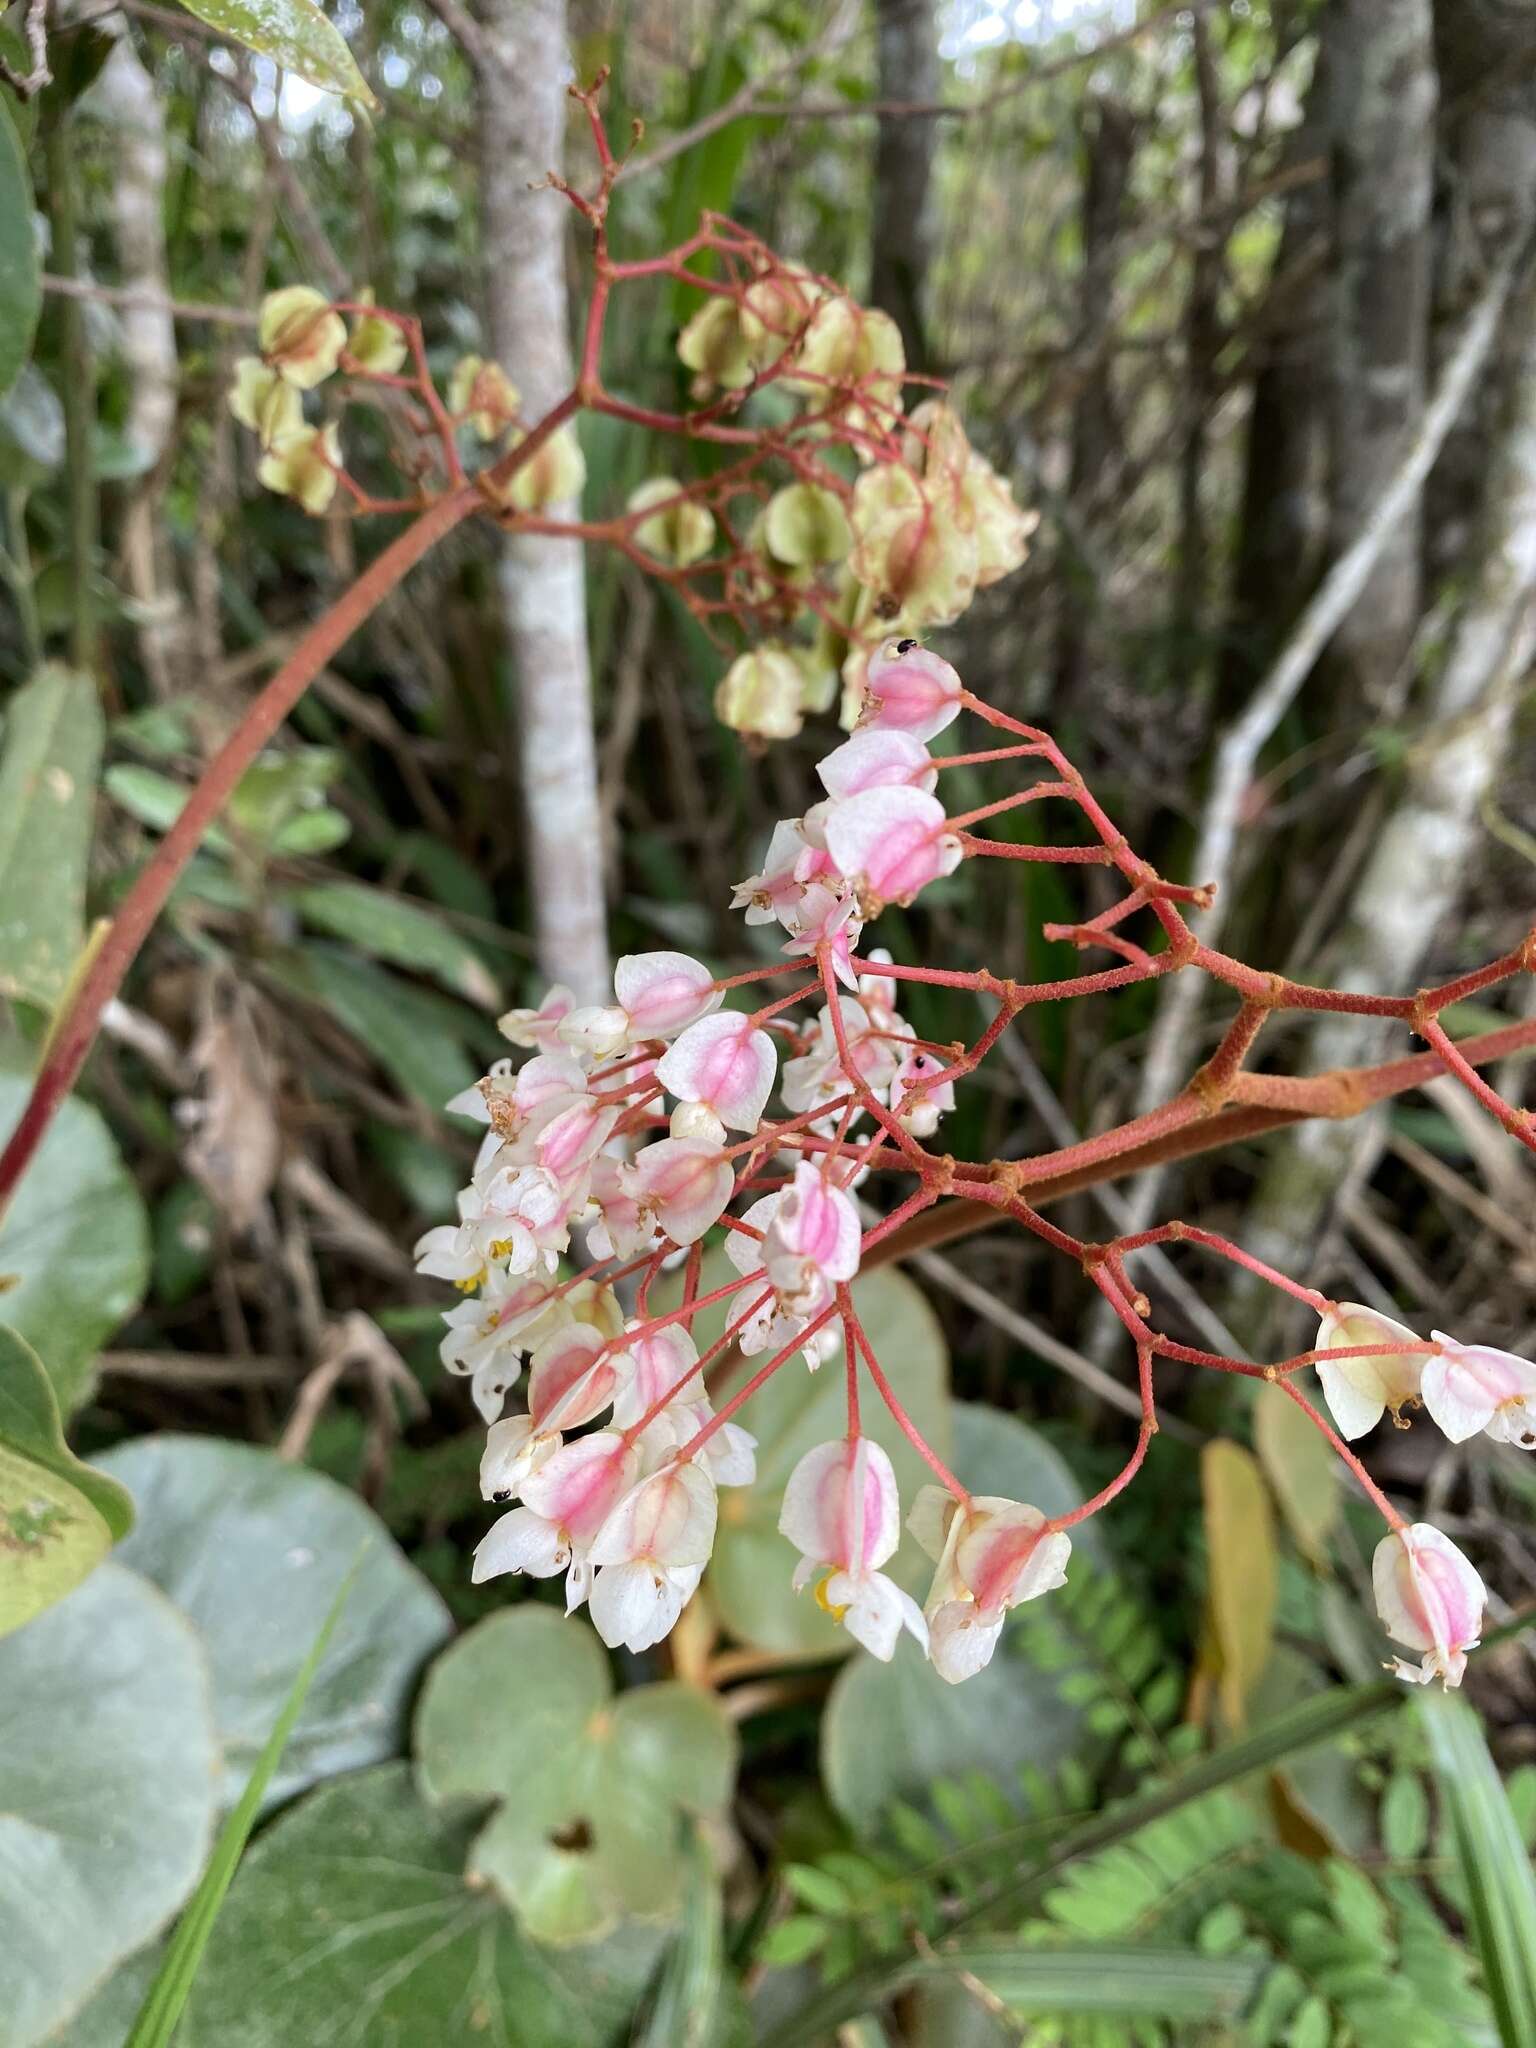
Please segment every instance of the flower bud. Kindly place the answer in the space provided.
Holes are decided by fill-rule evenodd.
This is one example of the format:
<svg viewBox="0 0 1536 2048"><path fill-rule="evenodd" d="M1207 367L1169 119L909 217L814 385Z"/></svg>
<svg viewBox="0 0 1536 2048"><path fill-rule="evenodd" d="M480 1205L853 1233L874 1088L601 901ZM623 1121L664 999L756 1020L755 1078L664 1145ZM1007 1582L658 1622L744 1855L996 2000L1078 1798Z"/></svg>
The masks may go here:
<svg viewBox="0 0 1536 2048"><path fill-rule="evenodd" d="M1431 1525L1417 1524L1391 1531L1378 1546L1373 1559L1373 1584L1379 1615L1391 1639L1425 1655L1419 1667L1398 1658L1392 1667L1408 1682L1427 1683L1438 1676L1446 1687L1459 1684L1465 1669L1467 1651L1476 1646L1481 1630L1487 1592L1477 1572L1456 1545Z"/></svg>

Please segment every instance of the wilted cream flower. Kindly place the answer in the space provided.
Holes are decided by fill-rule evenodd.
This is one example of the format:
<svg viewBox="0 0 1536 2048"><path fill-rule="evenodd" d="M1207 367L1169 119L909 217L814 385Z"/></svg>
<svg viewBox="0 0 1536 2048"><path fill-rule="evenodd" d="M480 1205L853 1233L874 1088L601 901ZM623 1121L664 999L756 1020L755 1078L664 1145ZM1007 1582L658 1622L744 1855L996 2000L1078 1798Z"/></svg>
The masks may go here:
<svg viewBox="0 0 1536 2048"><path fill-rule="evenodd" d="M273 291L263 300L258 329L259 347L267 362L289 383L302 390L312 388L335 372L346 340L346 324L322 294L308 287L294 286Z"/></svg>
<svg viewBox="0 0 1536 2048"><path fill-rule="evenodd" d="M346 352L352 364L364 373L382 376L393 376L399 372L407 358L408 344L403 330L392 321L365 312L355 319ZM359 295L361 304L371 306L375 297L370 288Z"/></svg>
<svg viewBox="0 0 1536 2048"><path fill-rule="evenodd" d="M302 403L299 390L259 357L240 357L235 366L235 381L228 395L229 409L237 421L257 433L263 450L270 449L277 441L303 428Z"/></svg>
<svg viewBox="0 0 1536 2048"><path fill-rule="evenodd" d="M763 533L773 557L789 567L805 567L842 562L852 546L852 536L842 503L833 491L817 485L802 482L783 487L772 496L764 514Z"/></svg>
<svg viewBox="0 0 1536 2048"><path fill-rule="evenodd" d="M342 461L337 425L330 423L320 428L300 428L275 443L259 465L258 478L264 486L278 494L291 497L308 513L318 516L330 506L335 494Z"/></svg>
<svg viewBox="0 0 1536 2048"><path fill-rule="evenodd" d="M817 305L825 295L823 287L811 277L780 269L763 274L742 296L740 324L743 338L757 368L765 369L779 359L798 338Z"/></svg>
<svg viewBox="0 0 1536 2048"><path fill-rule="evenodd" d="M717 389L740 389L751 383L757 371L752 350L743 328L742 309L734 299L714 296L685 324L676 346L682 364L696 372L694 394L703 399Z"/></svg>
<svg viewBox="0 0 1536 2048"><path fill-rule="evenodd" d="M977 588L979 549L974 525L965 509L948 490L930 490L903 464L881 464L868 471L855 486L851 519L855 543L848 562L853 575L871 592L882 615L891 620L898 615L914 629L950 623L968 607Z"/></svg>
<svg viewBox="0 0 1536 2048"><path fill-rule="evenodd" d="M804 686L801 669L790 651L770 642L736 659L716 689L714 709L722 722L738 731L769 739L790 738L801 730Z"/></svg>
<svg viewBox="0 0 1536 2048"><path fill-rule="evenodd" d="M455 417L465 417L479 440L491 443L516 419L521 405L521 395L499 363L472 355L459 359L450 377L448 388L448 408Z"/></svg>
<svg viewBox="0 0 1536 2048"><path fill-rule="evenodd" d="M586 479L585 460L572 423L567 422L548 438L496 494L503 503L520 512L535 513L579 496ZM519 446L527 436L516 428L509 437L509 449Z"/></svg>
<svg viewBox="0 0 1536 2048"><path fill-rule="evenodd" d="M657 504L666 507L634 528L635 543L659 560L680 568L690 566L708 553L715 539L715 520L706 506L680 496L683 486L672 477L651 478L632 493L626 504L632 514Z"/></svg>

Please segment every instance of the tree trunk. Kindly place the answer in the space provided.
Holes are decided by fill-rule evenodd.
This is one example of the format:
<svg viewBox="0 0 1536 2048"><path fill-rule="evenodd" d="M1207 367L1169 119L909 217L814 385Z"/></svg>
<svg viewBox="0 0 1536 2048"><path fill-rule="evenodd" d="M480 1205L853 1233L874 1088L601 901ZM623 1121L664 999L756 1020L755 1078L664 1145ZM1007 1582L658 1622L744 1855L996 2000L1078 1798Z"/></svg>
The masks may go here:
<svg viewBox="0 0 1536 2048"><path fill-rule="evenodd" d="M931 366L924 307L932 240L930 186L937 125L932 118L882 115L878 124L872 233L872 303L889 314L900 329L909 369L926 370ZM878 89L881 100L898 102L931 101L939 96L940 68L933 0L878 0Z"/></svg>
<svg viewBox="0 0 1536 2048"><path fill-rule="evenodd" d="M1437 87L1431 0L1333 0L1323 22L1327 50L1334 263L1330 395L1332 553L1339 554L1351 542L1413 438L1424 404L1431 274L1429 228L1433 183ZM1420 518L1415 512L1389 541L1360 601L1335 637L1329 669L1348 716L1368 715L1384 706L1409 650L1420 613Z"/></svg>
<svg viewBox="0 0 1536 2048"><path fill-rule="evenodd" d="M584 563L579 542L518 535L506 540L498 570L503 620L516 678L530 889L539 962L544 974L571 987L580 1001L600 1000L609 976L598 790L585 605ZM536 424L574 381L565 268L566 201L548 188L531 190L562 166L568 71L565 0L486 0L482 15L485 47L478 88L483 250L491 348L522 393L524 416Z"/></svg>
<svg viewBox="0 0 1536 2048"><path fill-rule="evenodd" d="M152 690L169 699L189 683L190 632L161 515L166 483L165 460L177 418L179 367L174 323L166 303L171 296L163 214L168 161L164 111L153 80L140 61L125 26L95 88L92 105L113 126L116 151L110 201L121 286L132 296L118 314L128 392L125 433L146 464L128 504L120 537L125 573L139 616L139 647Z"/></svg>
<svg viewBox="0 0 1536 2048"><path fill-rule="evenodd" d="M1108 343L1112 335L1115 262L1136 145L1135 116L1122 101L1100 94L1085 107L1082 149L1084 176L1081 223L1083 257L1074 355L1083 367L1072 415L1069 499L1074 533L1092 536L1119 441ZM1092 581L1069 559L1063 565L1054 716L1058 722L1071 717L1092 674Z"/></svg>

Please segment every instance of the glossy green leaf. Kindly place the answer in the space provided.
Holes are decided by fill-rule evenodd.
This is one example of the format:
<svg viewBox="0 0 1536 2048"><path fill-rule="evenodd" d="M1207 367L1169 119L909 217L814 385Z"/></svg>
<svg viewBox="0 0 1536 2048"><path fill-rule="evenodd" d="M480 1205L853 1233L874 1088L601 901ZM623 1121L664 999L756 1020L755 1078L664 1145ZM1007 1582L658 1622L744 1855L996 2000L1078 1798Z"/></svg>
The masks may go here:
<svg viewBox="0 0 1536 2048"><path fill-rule="evenodd" d="M50 663L9 699L0 762L0 994L51 1010L63 993L84 941L84 903L103 725L97 688L92 678Z"/></svg>
<svg viewBox="0 0 1536 2048"><path fill-rule="evenodd" d="M332 2039L413 2048L464 2040L521 2048L615 2048L658 1954L661 1937L652 1930L625 1930L568 1957L535 1948L490 1890L466 1887L463 1870L475 1829L473 1817L435 1812L417 1796L408 1766L399 1763L348 1776L321 1787L273 1823L248 1851L216 1926L178 2038L180 2048L284 2048Z"/></svg>
<svg viewBox="0 0 1536 2048"><path fill-rule="evenodd" d="M356 882L335 882L298 890L291 897L306 924L331 936L346 939L376 958L428 975L451 992L489 1011L500 1008L500 991L478 954L439 916L386 891Z"/></svg>
<svg viewBox="0 0 1536 2048"><path fill-rule="evenodd" d="M228 38L274 60L279 66L323 90L359 101L364 107L376 108L377 100L358 69L348 45L315 0L183 0L189 11Z"/></svg>
<svg viewBox="0 0 1536 2048"><path fill-rule="evenodd" d="M1536 1873L1475 1710L1458 1696L1426 1690L1415 1703L1428 1740L1440 1796L1450 1816L1452 1837L1466 1893L1468 1921L1482 1965L1485 1986L1504 2048L1536 2048Z"/></svg>
<svg viewBox="0 0 1536 2048"><path fill-rule="evenodd" d="M226 1818L203 1876L170 1940L132 2028L127 2048L169 2048L234 1874L354 1586L365 1555L360 1551L337 1589L329 1609L291 1685L237 1803Z"/></svg>
<svg viewBox="0 0 1536 2048"><path fill-rule="evenodd" d="M64 1417L70 1415L90 1391L92 1361L101 1345L139 1305L147 1281L149 1258L147 1218L139 1195L100 1113L76 1097L62 1104L0 1224L0 1314L42 1359ZM0 1066L0 1134L8 1135L18 1121L30 1090L30 1076L15 1065Z"/></svg>
<svg viewBox="0 0 1536 2048"><path fill-rule="evenodd" d="M817 1444L839 1437L846 1428L844 1377L840 1358L812 1374L795 1353L746 1406L738 1419L758 1440L756 1480L752 1486L722 1490L716 1548L704 1584L726 1628L743 1642L774 1651L835 1656L854 1646L806 1592L796 1596L790 1582L797 1555L776 1527L785 1485L799 1457ZM914 1282L888 1267L855 1282L852 1297L884 1369L913 1421L942 1458L949 1450L948 1355L937 1318ZM890 1453L905 1503L930 1475L872 1390L866 1387L862 1427ZM920 1590L928 1567L917 1546L905 1537L896 1559L885 1569L909 1590ZM701 1352L725 1327L725 1305L700 1313L693 1330ZM699 1292L707 1293L735 1277L722 1253L714 1252L704 1262Z"/></svg>
<svg viewBox="0 0 1536 2048"><path fill-rule="evenodd" d="M62 405L51 384L33 362L25 363L8 391L0 395L0 484L28 489L45 480L63 464L65 450L65 425Z"/></svg>
<svg viewBox="0 0 1536 2048"><path fill-rule="evenodd" d="M1054 1679L1011 1651L1005 1637L990 1666L960 1686L948 1685L909 1643L902 1642L889 1665L860 1654L838 1675L821 1721L821 1767L828 1795L843 1817L860 1833L877 1833L894 1802L910 1798L924 1804L933 1781L978 1769L998 1782L1010 1782L1023 1763L1049 1768L1074 1749L1082 1733L1082 1716L1062 1699ZM953 1470L970 1490L1030 1501L1050 1515L1078 1506L1084 1495L1059 1455L1027 1425L981 1404L954 1404ZM1075 1573L1104 1568L1098 1535L1090 1523L1079 1534L1070 1569Z"/></svg>
<svg viewBox="0 0 1536 2048"><path fill-rule="evenodd" d="M52 1385L34 1352L13 1332L0 1326L0 1637L62 1598L87 1576L133 1523L131 1498L115 1481L78 1461L65 1444Z"/></svg>
<svg viewBox="0 0 1536 2048"><path fill-rule="evenodd" d="M213 1814L217 1753L205 1659L193 1630L155 1588L116 1563L106 1563L64 1600L0 1644L0 2048L32 2048L65 2024L115 1966L153 1939L190 1892L203 1862Z"/></svg>
<svg viewBox="0 0 1536 2048"><path fill-rule="evenodd" d="M158 1584L196 1626L208 1645L225 1770L221 1791L225 1804L237 1798L355 1555L367 1546L344 1612L269 1790L270 1802L286 1799L324 1777L399 1753L419 1671L450 1634L448 1610L426 1579L409 1564L372 1512L354 1494L325 1477L256 1447L213 1439L161 1435L139 1438L107 1454L103 1466L130 1488L138 1507L139 1523L121 1557Z"/></svg>
<svg viewBox="0 0 1536 2048"><path fill-rule="evenodd" d="M423 1791L438 1804L500 1802L470 1851L470 1878L493 1886L537 1939L560 1944L591 1941L627 1919L672 1917L680 1906L687 1878L689 1833L684 1817L718 1813L731 1796L736 1766L735 1730L715 1697L679 1683L647 1684L613 1699L607 1657L586 1623L527 1604L495 1615L468 1633L434 1665L423 1692L415 1739Z"/></svg>
<svg viewBox="0 0 1536 2048"><path fill-rule="evenodd" d="M0 97L0 395L9 390L29 355L41 304L40 266L34 224L34 199L23 146L5 99Z"/></svg>

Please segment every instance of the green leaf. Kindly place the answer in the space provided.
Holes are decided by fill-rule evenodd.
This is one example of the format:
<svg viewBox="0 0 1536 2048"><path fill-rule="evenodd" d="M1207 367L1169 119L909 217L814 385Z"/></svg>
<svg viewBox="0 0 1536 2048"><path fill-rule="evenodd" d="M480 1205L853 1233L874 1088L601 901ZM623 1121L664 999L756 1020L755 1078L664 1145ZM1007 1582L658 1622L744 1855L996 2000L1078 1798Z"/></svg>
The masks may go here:
<svg viewBox="0 0 1536 2048"><path fill-rule="evenodd" d="M1053 1837L1044 1852L1032 1853L1021 1830L1024 1852L1013 1876L985 1890L954 1922L955 1930L984 1913L1017 1916L1038 1903L1046 1891L1074 1861L1125 1840L1160 1818L1215 1790L1281 1763L1320 1742L1330 1741L1402 1701L1400 1685L1386 1680L1336 1689L1292 1709L1172 1776ZM878 2003L907 1980L908 1963L874 1962L809 2000L766 2035L759 2048L800 2048L824 2041L842 2020Z"/></svg>
<svg viewBox="0 0 1536 2048"><path fill-rule="evenodd" d="M292 899L305 923L334 937L347 939L370 955L433 977L449 990L483 1009L494 1011L501 1007L500 990L474 949L438 916L381 889L354 882L336 882L294 891Z"/></svg>
<svg viewBox="0 0 1536 2048"><path fill-rule="evenodd" d="M315 944L269 957L265 970L286 989L323 1007L365 1046L401 1089L435 1110L479 1079L484 1067L470 1060L464 1047L475 1021L471 1015L435 992L415 987L338 949Z"/></svg>
<svg viewBox="0 0 1536 2048"><path fill-rule="evenodd" d="M62 404L50 383L34 363L27 362L8 391L0 396L0 483L28 490L46 479L62 465L65 452L65 424Z"/></svg>
<svg viewBox="0 0 1536 2048"><path fill-rule="evenodd" d="M669 1949L646 2010L633 2035L633 2048L722 2048L732 1990L726 1970L721 1892L711 1865L710 1853L701 1831L696 1831L690 1845L687 1889L681 1925Z"/></svg>
<svg viewBox="0 0 1536 2048"><path fill-rule="evenodd" d="M661 1945L654 1931L619 1933L568 1958L536 1949L489 1891L466 1888L463 1868L475 1826L470 1818L434 1812L415 1794L408 1765L396 1763L325 1784L275 1821L252 1846L231 1888L188 2005L178 2048L288 2048L334 2038L412 2048L468 2039L514 2048L611 2048L620 2038Z"/></svg>
<svg viewBox="0 0 1536 2048"><path fill-rule="evenodd" d="M1090 1944L1033 1951L994 1937L958 1941L921 1962L911 1971L911 1981L963 1971L980 1981L1015 2014L1067 2013L1132 2016L1190 2022L1234 2020L1250 2000L1265 1962L1258 1956L1209 1957L1198 1952Z"/></svg>
<svg viewBox="0 0 1536 2048"><path fill-rule="evenodd" d="M52 1386L37 1356L14 1332L0 1326L0 1637L62 1598L87 1576L133 1524L132 1500L116 1482L78 1461L65 1444Z"/></svg>
<svg viewBox="0 0 1536 2048"><path fill-rule="evenodd" d="M1260 1385L1254 1406L1254 1446L1294 1540L1313 1564L1321 1568L1326 1564L1329 1538L1337 1524L1342 1504L1337 1457L1323 1435L1278 1385Z"/></svg>
<svg viewBox="0 0 1536 2048"><path fill-rule="evenodd" d="M0 396L10 389L29 355L41 305L40 268L34 224L33 192L21 140L4 99L0 99Z"/></svg>
<svg viewBox="0 0 1536 2048"><path fill-rule="evenodd" d="M227 1817L201 1881L171 1939L129 2036L128 2048L168 2048L232 1880L276 1770L337 1627L366 1555L360 1551L336 1592L331 1605L279 1711L240 1798Z"/></svg>
<svg viewBox="0 0 1536 2048"><path fill-rule="evenodd" d="M1456 1695L1426 1692L1414 1702L1427 1735L1442 1800L1447 1808L1468 1903L1467 1916L1482 1964L1484 1982L1504 2048L1536 2048L1536 1875L1475 1710Z"/></svg>
<svg viewBox="0 0 1536 2048"><path fill-rule="evenodd" d="M149 1274L148 1224L141 1198L98 1111L76 1097L62 1104L0 1223L0 1314L43 1360L63 1415L70 1416L91 1390L91 1361L103 1342L139 1306ZM0 1133L8 1135L18 1121L31 1089L28 1074L0 1063Z"/></svg>
<svg viewBox="0 0 1536 2048"><path fill-rule="evenodd" d="M688 1864L684 1815L719 1814L731 1795L736 1767L735 1730L716 1698L677 1682L642 1686L613 1701L607 1658L588 1627L545 1608L529 1605L497 1613L468 1633L435 1664L424 1688L415 1734L422 1788L435 1803L501 1803L472 1846L469 1879L493 1886L537 1939L557 1943L592 1941L627 1919L672 1917L682 1901Z"/></svg>
<svg viewBox="0 0 1536 2048"><path fill-rule="evenodd" d="M48 664L9 700L4 747L0 754L0 994L51 1009L63 993L84 941L84 902L103 723L95 681L57 664Z"/></svg>
<svg viewBox="0 0 1536 2048"><path fill-rule="evenodd" d="M190 12L224 35L273 60L283 68L323 90L359 101L365 108L377 108L378 101L363 78L343 37L313 0L183 0Z"/></svg>
<svg viewBox="0 0 1536 2048"><path fill-rule="evenodd" d="M192 1629L155 1588L115 1563L105 1564L63 1601L0 1644L0 1986L0 2048L29 2048L63 2025L116 1965L153 1939L193 1888L205 1854L213 1813L217 1751L203 1655Z"/></svg>
<svg viewBox="0 0 1536 2048"><path fill-rule="evenodd" d="M757 1647L797 1654L839 1656L855 1647L808 1594L795 1595L790 1583L796 1555L777 1529L785 1485L798 1459L814 1445L842 1436L846 1427L843 1374L837 1361L812 1374L796 1353L749 1402L739 1419L758 1440L756 1480L752 1486L728 1489L721 1494L718 1537L704 1585L723 1622L739 1640ZM914 1282L889 1267L854 1283L853 1300L885 1371L914 1422L941 1458L949 1452L948 1355L936 1317ZM864 1430L890 1453L905 1502L931 1475L871 1391L862 1418ZM887 1571L909 1591L921 1587L930 1566L907 1538ZM701 1312L693 1329L701 1352L717 1337L727 1321L724 1305ZM718 1250L704 1261L699 1291L706 1294L735 1276ZM679 1298L676 1288L657 1300L668 1308Z"/></svg>
<svg viewBox="0 0 1536 2048"><path fill-rule="evenodd" d="M242 1789L353 1557L366 1545L341 1625L331 1642L268 1794L271 1803L289 1798L322 1778L399 1753L418 1672L451 1633L443 1601L357 1497L326 1477L251 1446L211 1439L159 1435L140 1438L107 1453L103 1466L130 1487L139 1507L139 1525L122 1549L122 1558L160 1586L202 1633L212 1660L215 1710L225 1762L222 1798L231 1803Z"/></svg>

